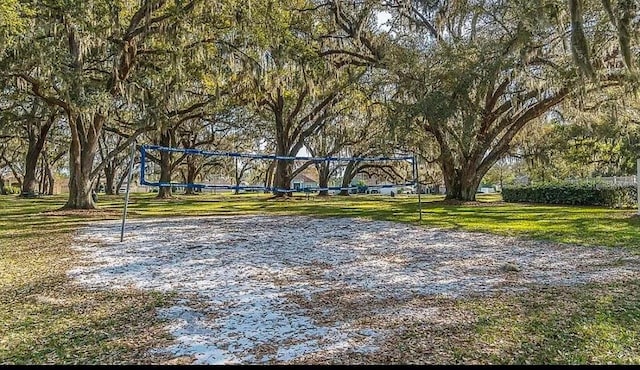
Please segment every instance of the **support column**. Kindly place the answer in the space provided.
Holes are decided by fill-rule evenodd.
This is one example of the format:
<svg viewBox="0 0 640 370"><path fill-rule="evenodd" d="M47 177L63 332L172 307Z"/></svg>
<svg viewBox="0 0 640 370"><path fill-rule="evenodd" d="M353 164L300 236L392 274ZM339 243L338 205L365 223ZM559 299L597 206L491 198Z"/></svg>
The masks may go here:
<svg viewBox="0 0 640 370"><path fill-rule="evenodd" d="M418 195L419 221L421 224L422 220L422 208L421 195L421 191L419 181L419 172L418 167L417 156L415 155L413 156L414 176L415 188Z"/></svg>
<svg viewBox="0 0 640 370"><path fill-rule="evenodd" d="M126 188L125 201L123 212L122 223L121 227L120 242L123 242L125 226L128 206L129 201L130 189L131 184L132 180L133 169L135 156L135 146L136 148L135 141L131 144L131 152L127 184Z"/></svg>

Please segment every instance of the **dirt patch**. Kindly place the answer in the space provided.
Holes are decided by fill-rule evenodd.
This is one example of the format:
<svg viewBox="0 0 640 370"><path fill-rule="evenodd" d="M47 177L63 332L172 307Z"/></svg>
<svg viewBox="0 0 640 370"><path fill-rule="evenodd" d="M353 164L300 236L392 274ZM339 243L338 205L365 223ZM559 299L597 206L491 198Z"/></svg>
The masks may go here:
<svg viewBox="0 0 640 370"><path fill-rule="evenodd" d="M57 227L48 228L29 226L29 232L36 235L27 237L18 235L8 243L0 245L0 340L0 364L147 364L158 363L175 356L151 355L150 350L161 343L168 346L171 338L156 315L156 307L164 305L164 298L152 293L135 290L87 290L71 281L65 272L77 264L78 253L71 249L72 233Z"/></svg>
<svg viewBox="0 0 640 370"><path fill-rule="evenodd" d="M625 281L639 278L640 257L616 248L589 248L572 245L564 245L477 233L428 229L406 224L358 219L262 216L203 217L174 220L132 220L123 244L119 242L119 223L105 222L79 231L74 248L83 254L85 263L69 273L81 284L95 289L133 287L142 290L174 291L183 301L158 313L170 322L168 329L176 339L175 344L164 349L174 356L192 356L197 364L257 364L326 363L342 358L346 364L368 359L369 363L395 363L408 357L390 349L399 337L417 335L425 324L440 334L428 340L423 338L415 350L440 351L447 342L446 331L452 324L461 329L452 333L464 342L466 327L474 323L473 314L453 303L472 297L487 299L502 295L526 294L540 287L573 287L585 284ZM453 357L433 357L452 361Z"/></svg>

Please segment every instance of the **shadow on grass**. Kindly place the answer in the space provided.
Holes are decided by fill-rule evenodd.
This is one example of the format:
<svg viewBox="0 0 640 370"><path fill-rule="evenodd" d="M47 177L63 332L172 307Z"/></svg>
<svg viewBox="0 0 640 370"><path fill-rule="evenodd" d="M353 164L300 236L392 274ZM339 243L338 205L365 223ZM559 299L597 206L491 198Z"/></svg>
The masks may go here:
<svg viewBox="0 0 640 370"><path fill-rule="evenodd" d="M77 228L88 225L89 221L85 219L81 220L67 219L50 219L44 218L37 221L33 221L29 223L0 223L0 226L3 231L0 235L0 239L10 239L16 241L17 238L26 239L34 237L45 237L52 238L57 235L66 234L75 231ZM95 219L99 220L103 219Z"/></svg>
<svg viewBox="0 0 640 370"><path fill-rule="evenodd" d="M14 293L19 293L18 298L10 303L11 311L0 311L6 329L5 344L0 347L0 363L23 364L92 364L157 363L158 358L154 358L147 353L149 348L168 343L170 337L164 331L155 316L157 308L168 304L168 298L158 294L129 291L87 291L70 286L66 279L48 277L15 288Z"/></svg>
<svg viewBox="0 0 640 370"><path fill-rule="evenodd" d="M482 362L496 364L573 364L584 363L599 364L614 363L619 364L640 363L640 347L636 346L640 334L640 281L634 281L609 285L589 284L577 287L547 288L522 296L505 296L460 304L470 306L479 318L470 335L472 340L464 351L479 358L485 358Z"/></svg>

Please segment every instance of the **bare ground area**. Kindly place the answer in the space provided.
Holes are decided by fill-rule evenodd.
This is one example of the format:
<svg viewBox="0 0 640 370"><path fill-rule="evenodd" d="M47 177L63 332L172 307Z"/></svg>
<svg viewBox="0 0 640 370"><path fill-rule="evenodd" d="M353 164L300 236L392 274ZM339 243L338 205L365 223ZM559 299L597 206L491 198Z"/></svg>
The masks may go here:
<svg viewBox="0 0 640 370"><path fill-rule="evenodd" d="M75 282L90 288L103 289L133 288L175 292L180 298L174 307L159 310L158 314L167 320L167 328L175 338L173 346L156 349L160 353L170 354L183 363L213 364L374 363L408 363L451 362L447 355L437 355L445 342L457 336L464 342L464 327L476 320L470 311L455 304L458 300L485 297L499 301L503 296L528 294L551 288L564 289L582 284L616 282L639 279L640 257L618 249L562 245L477 233L431 229L393 222L338 218L315 218L303 216L235 216L130 221L124 243L119 242L120 222L108 221L80 230L74 241L74 248L82 254L83 264L69 272Z"/></svg>

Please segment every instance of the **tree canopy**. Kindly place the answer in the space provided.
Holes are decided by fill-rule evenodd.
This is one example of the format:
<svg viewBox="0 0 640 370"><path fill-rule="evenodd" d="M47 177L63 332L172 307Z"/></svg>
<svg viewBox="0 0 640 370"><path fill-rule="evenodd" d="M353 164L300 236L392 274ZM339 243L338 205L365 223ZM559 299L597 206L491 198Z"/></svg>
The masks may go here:
<svg viewBox="0 0 640 370"><path fill-rule="evenodd" d="M124 150L135 142L214 150L233 148L295 157L303 148L313 153L378 155L412 151L422 159L423 184L442 179L450 199L473 200L480 182L507 158L524 163L531 176L540 180L566 178L573 168L581 167L588 176L631 173L638 153L638 74L640 59L640 7L636 0L537 0L533 1L451 0L395 0L350 2L337 0L236 1L172 0L7 0L0 4L0 179L11 174L20 181L23 195L42 192L54 182L53 171L69 175L68 208L94 208L91 192L105 178L112 192L122 180ZM346 179L368 169L357 162L338 169L308 162L294 170L291 162L277 161L267 166L241 162L241 172L287 190L294 175L315 165L323 183L339 169ZM160 167L162 182L178 177L187 182L205 177L210 168L234 168L227 163L205 163L165 153L151 159ZM165 188L158 196L171 197L171 188Z"/></svg>

